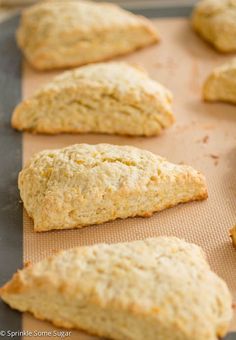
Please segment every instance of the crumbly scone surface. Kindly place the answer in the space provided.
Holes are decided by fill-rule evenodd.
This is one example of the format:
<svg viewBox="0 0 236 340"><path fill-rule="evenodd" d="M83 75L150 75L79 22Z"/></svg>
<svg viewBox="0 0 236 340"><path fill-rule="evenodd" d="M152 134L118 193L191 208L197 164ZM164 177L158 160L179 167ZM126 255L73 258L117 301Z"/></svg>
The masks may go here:
<svg viewBox="0 0 236 340"><path fill-rule="evenodd" d="M14 111L12 121L13 127L22 130L27 130L35 132L48 133L72 132L76 133L93 132L135 135L157 135L174 122L174 118L171 105L172 101L172 95L170 91L156 81L149 78L145 71L129 64L120 62L114 62L110 63L101 63L82 67L62 74L39 90L33 97L20 103Z"/></svg>
<svg viewBox="0 0 236 340"><path fill-rule="evenodd" d="M161 237L157 238L113 245L101 244L88 247L76 248L61 252L48 259L44 260L17 273L9 283L1 289L1 297L13 307L25 311L30 310L38 317L48 319L58 325L69 327L81 328L96 334L110 337L114 339L140 339L145 335L151 340L169 338L174 339L215 340L226 331L231 315L231 298L226 284L211 271L199 247L171 237ZM49 305L58 304L60 300L64 302L64 306L55 313ZM47 299L42 303L33 299L36 294ZM91 315L84 313L91 306Z"/></svg>
<svg viewBox="0 0 236 340"><path fill-rule="evenodd" d="M43 151L35 155L22 171L19 176L19 186L22 200L28 213L34 220L35 230L63 229L100 223L119 218L124 218L137 215L142 216L149 216L154 212L184 202L203 199L207 197L207 191L205 179L199 172L188 166L171 164L163 158L144 150L129 146L120 146L105 144L92 145L84 144L78 144L63 149Z"/></svg>
<svg viewBox="0 0 236 340"><path fill-rule="evenodd" d="M74 66L106 59L120 54L124 54L158 41L158 34L150 22L146 19L135 15L124 10L113 4L105 3L98 4L90 1L50 1L37 4L24 11L17 34L17 40L26 57L35 68L42 69L48 69Z"/></svg>

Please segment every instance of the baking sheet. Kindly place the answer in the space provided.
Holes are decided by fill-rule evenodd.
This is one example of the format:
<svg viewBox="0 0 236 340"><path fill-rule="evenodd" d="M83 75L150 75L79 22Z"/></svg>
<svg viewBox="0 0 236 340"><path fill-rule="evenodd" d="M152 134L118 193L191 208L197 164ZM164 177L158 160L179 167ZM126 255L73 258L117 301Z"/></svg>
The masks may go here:
<svg viewBox="0 0 236 340"><path fill-rule="evenodd" d="M175 125L159 137L145 138L137 138L102 135L62 135L54 136L32 135L27 133L23 134L23 159L24 163L36 152L45 149L61 148L76 143L110 143L122 145L132 145L149 150L165 157L172 162L188 164L203 172L207 178L209 193L209 199L202 202L194 202L172 208L156 214L150 218L132 218L125 220L119 220L101 225L87 227L79 230L54 231L43 233L34 233L32 221L24 213L23 252L25 261L35 262L59 249L65 249L76 246L103 242L112 243L127 241L162 235L173 235L202 246L206 253L212 269L225 279L236 302L236 253L231 244L228 234L228 229L236 224L236 107L231 105L216 103L212 104L201 102L201 88L204 80L213 67L228 60L230 56L221 55L216 52L192 32L187 19L155 19L154 22L160 32L162 39L160 44L119 59L137 63L146 68L152 77L165 85L173 92L176 121ZM38 73L24 63L23 80L23 94L25 98L29 97L34 91L54 77L59 72L47 73ZM48 323L39 321L25 313L23 320L23 330L53 331L57 329ZM73 330L70 339L86 340L95 338ZM236 320L233 320L231 329L236 331ZM42 336L35 336L35 339L42 339Z"/></svg>

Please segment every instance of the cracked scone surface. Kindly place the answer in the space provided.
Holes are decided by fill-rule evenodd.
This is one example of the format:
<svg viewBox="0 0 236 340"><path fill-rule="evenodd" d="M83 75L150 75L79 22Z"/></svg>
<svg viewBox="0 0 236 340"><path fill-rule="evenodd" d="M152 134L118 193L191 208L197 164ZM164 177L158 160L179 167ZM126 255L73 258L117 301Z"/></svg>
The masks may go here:
<svg viewBox="0 0 236 340"><path fill-rule="evenodd" d="M229 52L236 51L236 0L203 0L198 2L193 13L192 19L192 23L194 28L203 38L214 46L218 50L222 52Z"/></svg>
<svg viewBox="0 0 236 340"><path fill-rule="evenodd" d="M78 144L61 149L43 151L35 155L19 174L19 187L22 200L29 215L34 219L34 231L45 231L53 229L79 228L84 226L101 223L119 218L125 218L133 216L151 216L153 212L177 205L179 203L195 200L201 200L207 197L207 190L204 176L189 166L177 165L168 162L163 158L148 151L129 146L119 146L107 144L90 145L86 144Z"/></svg>
<svg viewBox="0 0 236 340"><path fill-rule="evenodd" d="M120 62L102 63L82 67L62 74L38 91L34 96L18 105L13 113L12 126L16 129L48 134L65 133L84 133L88 132L101 133L150 136L159 134L173 123L174 119L172 111L172 95L169 90L149 77L145 71L129 64Z"/></svg>
<svg viewBox="0 0 236 340"><path fill-rule="evenodd" d="M155 28L150 21L142 17L135 15L124 10L113 4L105 3L98 4L94 2L86 1L68 1L46 1L35 5L27 9L23 12L20 24L17 33L17 41L27 60L36 68L42 70L79 66L84 64L103 60L131 52L135 50L157 42L159 38Z"/></svg>
<svg viewBox="0 0 236 340"><path fill-rule="evenodd" d="M228 62L220 66L216 67L206 80L204 84L203 91L203 98L207 101L219 101L228 102L236 105L236 57Z"/></svg>
<svg viewBox="0 0 236 340"><path fill-rule="evenodd" d="M60 252L52 257L30 266L18 272L0 291L1 298L12 307L21 311L31 311L37 318L48 320L60 327L76 328L108 338L120 340L168 340L215 340L226 333L232 314L230 293L224 281L211 271L200 247L173 237L161 237L144 240L110 245L105 244L76 248Z"/></svg>

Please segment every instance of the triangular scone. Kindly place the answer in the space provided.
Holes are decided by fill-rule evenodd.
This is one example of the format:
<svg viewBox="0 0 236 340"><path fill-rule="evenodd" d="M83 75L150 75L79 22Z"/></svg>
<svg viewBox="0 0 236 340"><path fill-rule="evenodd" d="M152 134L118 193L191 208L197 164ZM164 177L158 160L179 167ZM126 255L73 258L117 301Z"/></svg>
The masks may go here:
<svg viewBox="0 0 236 340"><path fill-rule="evenodd" d="M18 105L13 114L12 123L13 127L20 130L26 130L41 133L48 133L52 134L65 132L70 133L83 133L87 132L134 135L158 135L164 129L170 126L174 120L171 107L172 97L170 91L157 82L149 78L145 71L125 63L113 63L115 62L89 65L72 71L68 71L57 77L50 83L37 92L34 96Z"/></svg>
<svg viewBox="0 0 236 340"><path fill-rule="evenodd" d="M35 231L45 231L53 229L79 228L87 225L98 224L111 220L133 216L151 216L153 212L177 205L178 203L205 199L207 194L205 179L201 174L189 166L171 164L161 157L150 152L129 146L119 146L107 144L90 145L86 144L78 144L57 150L48 150L37 153L19 174L19 186L21 198L28 213L33 219Z"/></svg>
<svg viewBox="0 0 236 340"><path fill-rule="evenodd" d="M114 4L104 3L99 4L94 2L87 1L63 0L59 1L45 1L35 5L24 11L21 20L19 28L17 32L17 41L25 56L30 63L36 68L42 70L79 66L84 64L103 60L131 52L135 50L157 42L159 38L155 28L149 20L133 14L120 8Z"/></svg>
<svg viewBox="0 0 236 340"><path fill-rule="evenodd" d="M236 58L223 65L216 68L208 78L205 83L203 89L203 96L205 100L210 101L219 101L228 102L236 104Z"/></svg>
<svg viewBox="0 0 236 340"><path fill-rule="evenodd" d="M81 329L103 337L120 340L181 340L216 340L226 333L232 314L231 297L228 289L224 281L211 271L202 251L198 246L183 241L173 237L161 237L144 240L110 245L105 244L76 248L60 252L53 256L18 272L0 291L1 298L13 308L24 312L29 311L34 314L37 318L50 321L57 326L61 327Z"/></svg>
<svg viewBox="0 0 236 340"><path fill-rule="evenodd" d="M194 28L205 40L209 42L217 49L222 52L227 52L236 51L236 0L203 0L198 2L194 10L192 18L192 23Z"/></svg>

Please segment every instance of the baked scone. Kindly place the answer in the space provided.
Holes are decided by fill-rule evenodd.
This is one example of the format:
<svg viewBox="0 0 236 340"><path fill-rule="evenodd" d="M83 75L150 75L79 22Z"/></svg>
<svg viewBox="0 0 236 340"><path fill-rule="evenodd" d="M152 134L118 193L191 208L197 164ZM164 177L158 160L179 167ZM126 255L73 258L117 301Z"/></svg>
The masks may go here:
<svg viewBox="0 0 236 340"><path fill-rule="evenodd" d="M125 218L133 216L151 216L153 212L177 205L178 203L206 199L207 193L205 178L201 174L189 166L177 165L168 162L163 158L148 151L129 146L119 146L107 144L90 145L86 144L78 144L57 150L48 150L37 153L19 174L19 184L20 194L28 215L33 218L35 231L45 231L53 229L79 228L84 226L101 223L119 218Z"/></svg>
<svg viewBox="0 0 236 340"><path fill-rule="evenodd" d="M203 96L206 101L221 101L236 104L236 57L230 61L214 69L213 71L207 79L204 85L203 90Z"/></svg>
<svg viewBox="0 0 236 340"><path fill-rule="evenodd" d="M116 56L125 54L157 42L159 39L158 34L155 28L149 20L126 11L113 4L105 3L98 3L87 1L60 0L62 1L45 1L35 5L27 9L23 12L20 24L17 33L17 41L25 56L32 66L40 70L47 70L61 68L72 67L108 59Z"/></svg>
<svg viewBox="0 0 236 340"><path fill-rule="evenodd" d="M68 71L57 77L50 83L45 86L29 99L24 101L17 106L12 116L12 126L19 130L27 130L32 132L53 134L60 133L84 133L88 132L118 134L151 136L159 134L173 123L174 119L171 106L172 98L170 91L157 82L149 78L145 71L129 64L120 62L102 63L85 66L72 71Z"/></svg>
<svg viewBox="0 0 236 340"><path fill-rule="evenodd" d="M236 225L232 227L229 232L230 234L230 238L231 236L233 246L236 247Z"/></svg>
<svg viewBox="0 0 236 340"><path fill-rule="evenodd" d="M13 277L0 291L1 298L13 308L23 312L28 311L34 314L37 318L51 321L55 325L60 327L81 329L103 337L120 340L168 340L215 340L226 333L232 315L231 298L228 288L224 281L211 271L200 247L173 237L161 237L138 241L110 245L101 244L62 251L49 258L18 271Z"/></svg>
<svg viewBox="0 0 236 340"><path fill-rule="evenodd" d="M198 2L193 12L192 21L193 26L196 31L207 41L213 45L216 49L222 52L227 52L236 51L236 0L203 0Z"/></svg>

